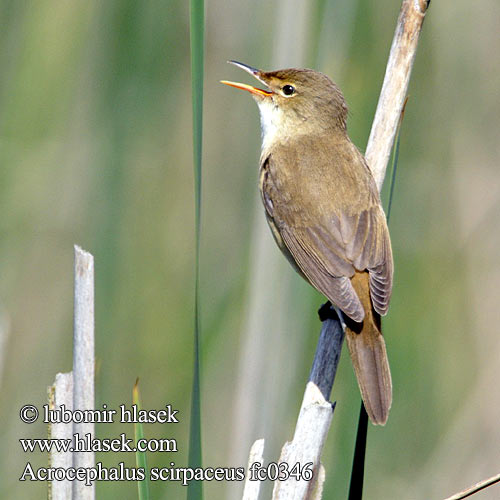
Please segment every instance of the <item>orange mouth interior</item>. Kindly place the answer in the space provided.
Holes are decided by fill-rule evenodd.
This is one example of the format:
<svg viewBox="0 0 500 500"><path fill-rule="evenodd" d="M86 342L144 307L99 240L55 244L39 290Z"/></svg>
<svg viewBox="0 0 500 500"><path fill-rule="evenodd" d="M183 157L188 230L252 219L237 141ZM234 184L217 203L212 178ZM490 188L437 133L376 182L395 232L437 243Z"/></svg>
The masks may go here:
<svg viewBox="0 0 500 500"><path fill-rule="evenodd" d="M261 96L269 96L273 94L273 92L255 87L246 84L222 80L221 83L236 88L248 91L253 94Z"/></svg>

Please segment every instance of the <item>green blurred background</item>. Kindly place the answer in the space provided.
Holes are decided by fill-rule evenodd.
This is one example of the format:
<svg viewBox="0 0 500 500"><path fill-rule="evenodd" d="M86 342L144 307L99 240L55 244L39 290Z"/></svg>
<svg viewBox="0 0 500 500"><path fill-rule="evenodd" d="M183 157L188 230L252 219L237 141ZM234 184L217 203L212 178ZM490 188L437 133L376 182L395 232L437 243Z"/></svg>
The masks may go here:
<svg viewBox="0 0 500 500"><path fill-rule="evenodd" d="M0 5L0 331L0 498L44 498L47 483L18 482L27 460L36 468L48 464L45 454L23 455L18 438L46 436L45 424L23 425L17 413L24 403L45 404L46 389L58 372L72 369L72 246L75 242L94 254L96 271L96 403L111 408L130 402L133 383L139 375L144 408L159 409L168 404L179 410L181 423L145 426L145 436L177 438L179 453L148 455L150 466L186 465L192 364L194 229L188 6L184 1L92 0L1 0ZM441 499L500 470L500 350L499 325L500 119L500 4L495 0L478 3L433 1L425 22L409 92L390 227L396 267L392 306L384 324L394 380L394 404L387 427L369 429L365 495L367 499ZM257 196L257 170L260 137L257 107L248 96L217 83L221 79L249 81L248 76L224 62L233 58L264 69L292 66L314 67L329 74L343 90L350 108L349 131L356 145L365 148L401 1L342 0L233 2L216 0L207 3L201 280L202 308L202 380L203 454L205 466L244 466L251 442L265 436L267 460L277 460L282 443L291 438L320 327L315 311L324 299L294 274L272 243ZM325 499L346 499L360 399L348 357L344 351L332 398L338 402L323 458L327 473ZM111 482L97 484L98 498L137 499L135 483ZM241 499L242 483L205 483L206 499ZM185 498L185 489L176 483L152 484L152 498ZM99 438L133 433L132 424L97 425ZM133 455L101 454L96 458L107 466L134 465ZM474 498L499 498L494 486Z"/></svg>

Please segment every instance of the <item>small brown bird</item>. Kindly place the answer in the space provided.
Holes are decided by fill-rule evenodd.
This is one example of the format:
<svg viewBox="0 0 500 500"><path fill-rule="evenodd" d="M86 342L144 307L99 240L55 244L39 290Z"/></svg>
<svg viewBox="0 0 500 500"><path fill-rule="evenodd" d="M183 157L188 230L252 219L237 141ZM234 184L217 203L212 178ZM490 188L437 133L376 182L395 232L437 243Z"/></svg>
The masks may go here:
<svg viewBox="0 0 500 500"><path fill-rule="evenodd" d="M324 74L308 69L288 69L265 72L235 61L229 61L258 79L267 89L261 89L245 84L226 81L221 82L250 92L259 106L262 130L262 150L260 160L260 189L267 219L278 246L300 275L325 296L344 313L347 343L365 407L372 423L386 424L392 400L392 383L380 319L388 310L393 278L393 263L391 245L385 216L373 176L363 156L350 140L346 129L347 107L340 89Z"/></svg>

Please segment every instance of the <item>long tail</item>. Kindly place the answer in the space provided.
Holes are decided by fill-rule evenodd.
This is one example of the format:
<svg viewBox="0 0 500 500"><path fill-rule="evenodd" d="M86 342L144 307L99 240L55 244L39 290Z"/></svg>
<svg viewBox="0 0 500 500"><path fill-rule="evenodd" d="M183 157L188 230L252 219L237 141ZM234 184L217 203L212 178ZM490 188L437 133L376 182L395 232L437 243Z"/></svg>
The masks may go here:
<svg viewBox="0 0 500 500"><path fill-rule="evenodd" d="M373 308L370 297L368 272L356 272L352 279L352 283L365 311L365 317L362 323L356 323L344 315L346 322L346 338L352 361L366 411L373 424L384 425L387 420L392 401L392 384L390 371L384 339L381 330L380 316Z"/></svg>

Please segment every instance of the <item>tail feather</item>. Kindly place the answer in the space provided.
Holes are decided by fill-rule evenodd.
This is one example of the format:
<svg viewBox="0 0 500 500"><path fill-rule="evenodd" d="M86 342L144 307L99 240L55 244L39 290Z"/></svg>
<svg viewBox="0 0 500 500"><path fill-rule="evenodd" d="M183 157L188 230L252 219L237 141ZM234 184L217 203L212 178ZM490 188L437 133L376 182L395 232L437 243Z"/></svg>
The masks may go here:
<svg viewBox="0 0 500 500"><path fill-rule="evenodd" d="M366 411L373 424L382 425L386 423L392 402L392 383L385 343L381 330L380 317L373 308L370 297L368 272L357 272L352 279L352 283L365 311L365 317L362 323L353 322L350 318L346 318L346 338L352 361Z"/></svg>

